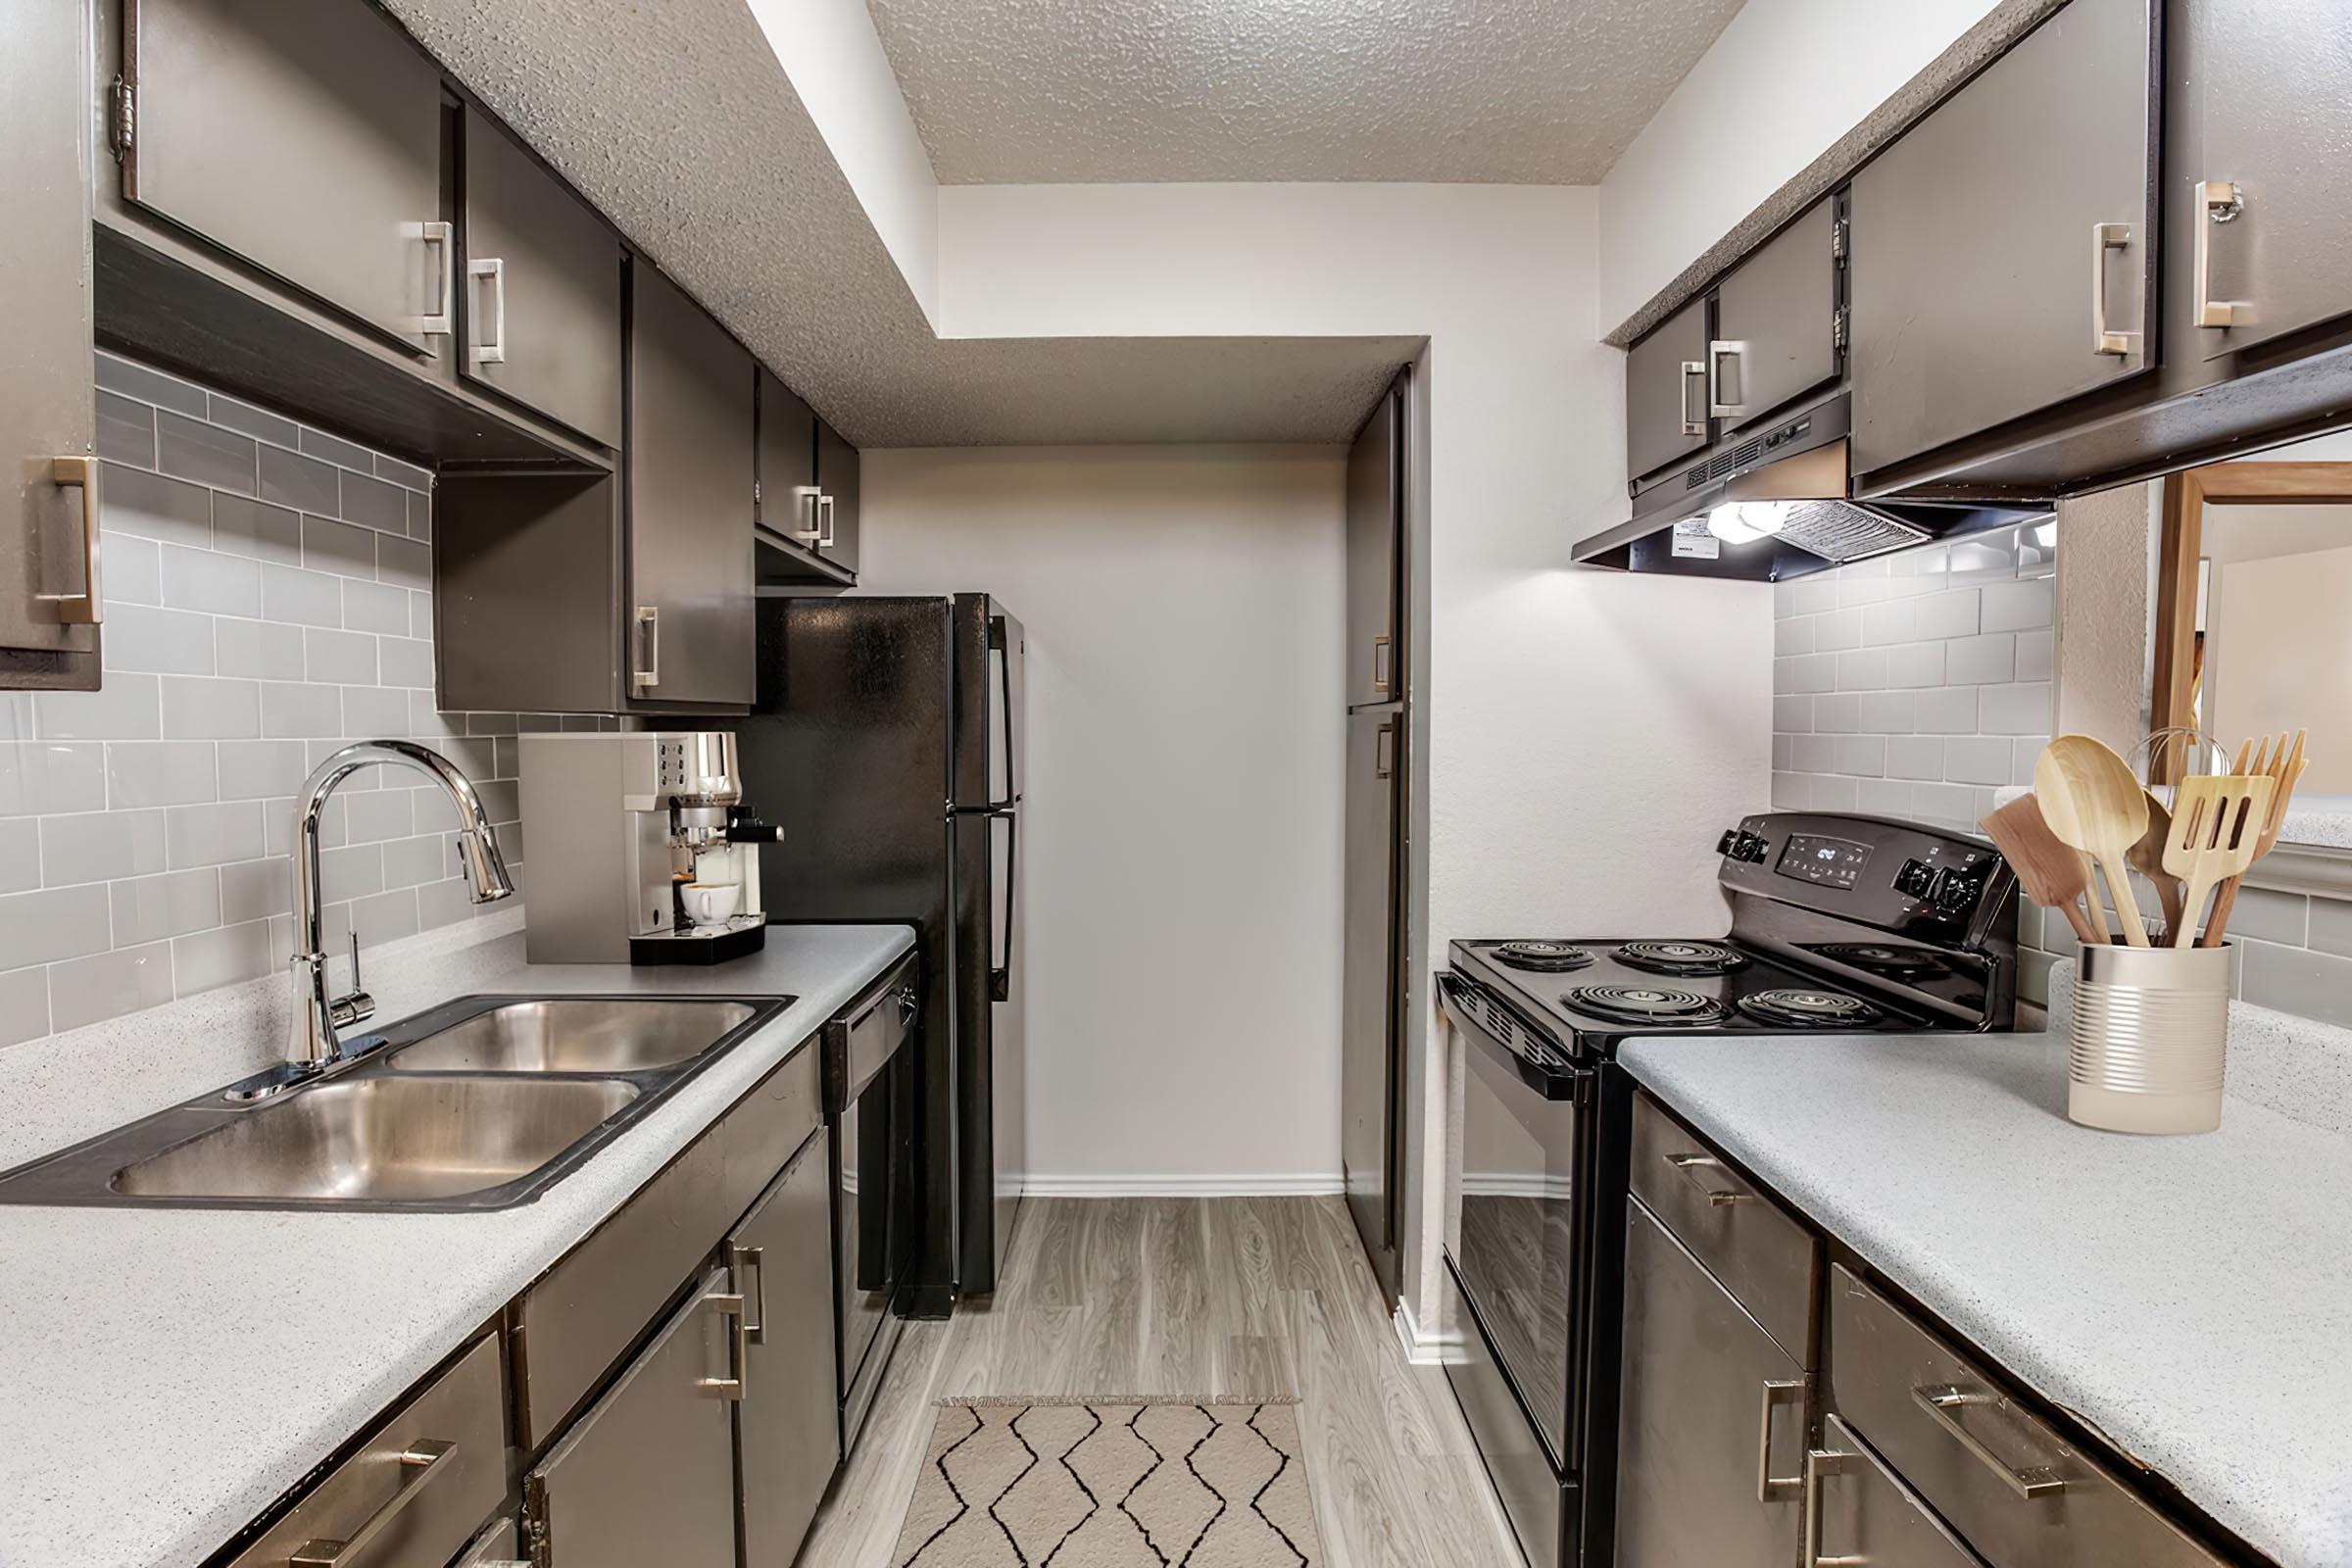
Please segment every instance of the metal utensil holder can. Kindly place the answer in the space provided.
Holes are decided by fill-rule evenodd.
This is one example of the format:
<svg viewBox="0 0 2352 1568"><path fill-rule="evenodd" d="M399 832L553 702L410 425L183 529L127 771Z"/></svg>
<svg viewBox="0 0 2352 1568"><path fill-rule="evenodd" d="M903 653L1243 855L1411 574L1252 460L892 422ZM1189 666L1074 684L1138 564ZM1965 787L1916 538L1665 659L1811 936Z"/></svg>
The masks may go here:
<svg viewBox="0 0 2352 1568"><path fill-rule="evenodd" d="M2212 1131L2220 1125L2230 989L2230 948L2082 946L2071 1021L2068 1115L2082 1125L2126 1132L2173 1134Z"/></svg>

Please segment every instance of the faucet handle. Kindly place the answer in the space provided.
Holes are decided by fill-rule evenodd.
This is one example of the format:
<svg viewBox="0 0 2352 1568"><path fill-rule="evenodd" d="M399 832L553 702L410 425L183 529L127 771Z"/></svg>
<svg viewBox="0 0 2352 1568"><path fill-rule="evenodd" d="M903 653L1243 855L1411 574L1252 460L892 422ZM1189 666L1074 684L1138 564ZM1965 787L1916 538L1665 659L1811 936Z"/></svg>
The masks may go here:
<svg viewBox="0 0 2352 1568"><path fill-rule="evenodd" d="M329 1021L337 1030L368 1021L375 1012L375 1000L365 990L361 975L358 935L355 928L350 934L350 953L352 968L352 983L350 993L327 1004Z"/></svg>

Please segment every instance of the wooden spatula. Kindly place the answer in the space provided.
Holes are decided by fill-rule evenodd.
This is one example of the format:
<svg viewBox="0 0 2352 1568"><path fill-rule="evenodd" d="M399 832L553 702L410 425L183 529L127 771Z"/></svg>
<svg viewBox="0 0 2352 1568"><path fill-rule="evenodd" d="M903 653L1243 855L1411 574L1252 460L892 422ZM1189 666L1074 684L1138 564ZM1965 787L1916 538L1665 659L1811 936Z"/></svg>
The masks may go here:
<svg viewBox="0 0 2352 1568"><path fill-rule="evenodd" d="M2178 933L2183 919L2184 892L2181 883L2164 868L2164 854L2172 832L2173 815L2161 799L2150 791L2148 802L2149 826L2131 851L2129 858L2132 867L2145 876L2157 892L2168 933Z"/></svg>
<svg viewBox="0 0 2352 1568"><path fill-rule="evenodd" d="M2253 855L2257 860L2270 853L2278 840L2294 789L2308 766L2305 752L2308 730L2295 731L2290 747L2287 735L2280 734L2276 752L2268 759L2268 767L2256 762L2253 772L2268 774L2275 782L2275 789ZM2224 940L2243 875L2225 880L2216 896L2213 911L2200 941L2202 946L2217 946Z"/></svg>
<svg viewBox="0 0 2352 1568"><path fill-rule="evenodd" d="M2147 830L2149 795L2128 763L2109 747L2094 738L2079 734L2057 737L2045 748L2035 766L2034 792L2050 829L2064 843L2095 859L2105 878L2128 944L2143 948L2151 945L2129 884L2129 853Z"/></svg>
<svg viewBox="0 0 2352 1568"><path fill-rule="evenodd" d="M2172 933L2172 946L2188 947L2195 941L2193 925L2207 896L2222 879L2241 876L2255 858L2261 831L2276 793L2277 781L2267 774L2193 775L2181 782L2172 814L2176 830L2164 856L2166 868L2185 883L2183 923Z"/></svg>
<svg viewBox="0 0 2352 1568"><path fill-rule="evenodd" d="M1980 824L2009 862L2028 898L2041 906L2062 912L2082 942L2102 946L2109 941L2108 934L2085 909L2086 876L2082 858L2051 833L2036 799L2029 794L1996 809Z"/></svg>

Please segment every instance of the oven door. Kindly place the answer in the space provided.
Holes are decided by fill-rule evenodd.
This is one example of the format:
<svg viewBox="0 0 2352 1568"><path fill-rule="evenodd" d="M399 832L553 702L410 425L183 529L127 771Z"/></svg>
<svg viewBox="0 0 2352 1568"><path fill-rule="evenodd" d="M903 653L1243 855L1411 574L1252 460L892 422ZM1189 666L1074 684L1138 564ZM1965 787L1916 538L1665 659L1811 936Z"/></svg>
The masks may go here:
<svg viewBox="0 0 2352 1568"><path fill-rule="evenodd" d="M1566 1480L1578 1468L1577 1433L1570 1416L1577 1404L1591 1219L1590 1157L1596 1100L1594 1067L1574 1061L1554 1043L1535 1033L1478 983L1450 973L1440 978L1442 1005L1465 1041L1460 1226L1450 1253L1453 1270L1494 1361L1510 1384L1557 1472Z"/></svg>

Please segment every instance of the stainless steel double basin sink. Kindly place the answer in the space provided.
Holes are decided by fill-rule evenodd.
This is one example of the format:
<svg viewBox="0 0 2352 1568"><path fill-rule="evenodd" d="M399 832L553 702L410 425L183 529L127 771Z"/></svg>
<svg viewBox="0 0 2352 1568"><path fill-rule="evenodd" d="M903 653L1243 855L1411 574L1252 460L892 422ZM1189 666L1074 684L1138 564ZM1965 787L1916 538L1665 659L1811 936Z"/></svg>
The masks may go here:
<svg viewBox="0 0 2352 1568"><path fill-rule="evenodd" d="M792 999L616 997L472 997L451 1003L351 1043L345 1060L314 1078L253 1101L219 1092L184 1102L0 1176L0 1203L449 1211L509 1207L534 1199L699 1071L791 1004Z"/></svg>

